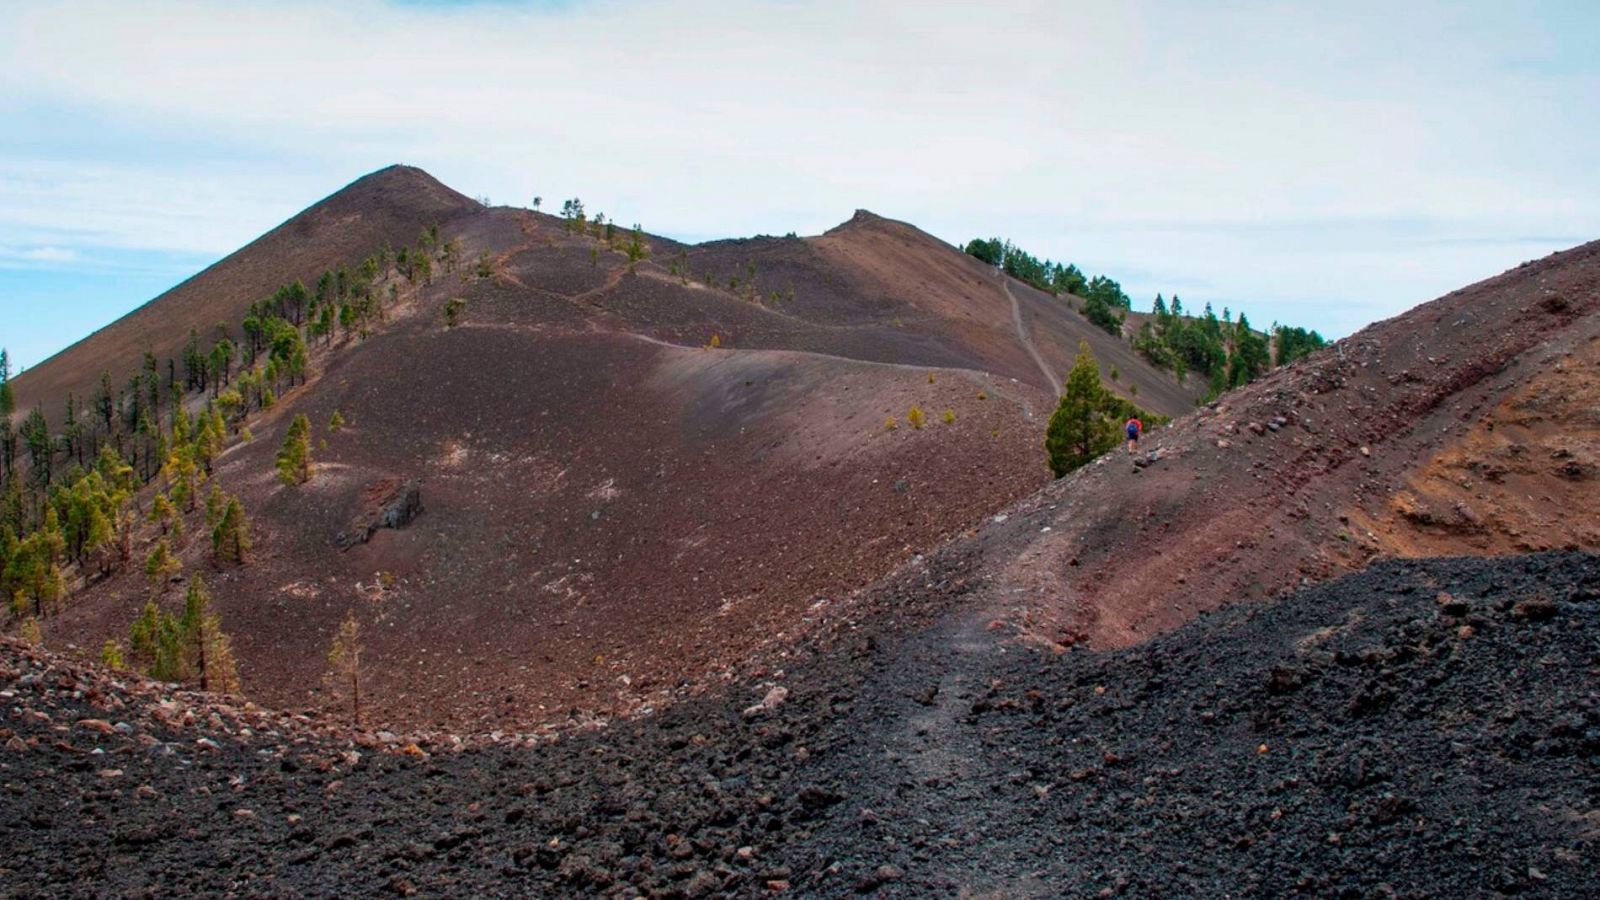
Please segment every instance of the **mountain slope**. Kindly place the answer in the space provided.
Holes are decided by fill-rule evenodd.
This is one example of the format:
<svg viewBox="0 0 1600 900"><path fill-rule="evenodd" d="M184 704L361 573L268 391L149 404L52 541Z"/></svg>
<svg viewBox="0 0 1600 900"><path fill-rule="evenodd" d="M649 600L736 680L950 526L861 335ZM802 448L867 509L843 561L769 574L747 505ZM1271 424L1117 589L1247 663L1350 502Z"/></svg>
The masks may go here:
<svg viewBox="0 0 1600 900"><path fill-rule="evenodd" d="M280 285L299 279L310 285L323 270L356 260L384 245L403 246L415 240L419 230L433 224L445 225L480 208L479 204L439 183L420 169L395 165L364 176L134 311L28 370L13 381L19 410L40 406L54 421L69 392L85 400L100 386L101 372L110 372L117 387L137 371L144 352L151 352L162 362L179 356L192 328L209 344L218 325L229 327L237 339L239 323L252 303L265 298Z"/></svg>
<svg viewBox="0 0 1600 900"><path fill-rule="evenodd" d="M331 634L352 611L368 629L371 711L379 719L466 729L510 728L654 706L786 644L888 570L1046 482L1042 432L1054 402L1052 365L1065 367L1081 335L1112 356L1123 351L1064 304L1004 282L990 268L913 228L865 213L820 238L758 239L688 247L646 235L652 256L632 266L616 245L535 211L480 207L413 169L389 168L357 182L157 301L17 380L24 404L109 368L121 384L163 321L170 348L187 337L187 322L238 313L292 277L313 283L322 266L356 263L388 242L403 246L436 221L461 262L414 284L392 267L380 276L384 321L313 341L309 376L249 422L255 440L235 442L218 458L215 483L243 501L255 534L253 559L240 569L211 564L203 519L188 528L178 552L189 571L206 573L240 658L245 692L275 706L325 705L321 681ZM89 647L122 637L152 589L135 565L89 585L44 626L47 641ZM313 423L314 479L288 488L275 477L274 456L296 414ZM406 483L420 483L423 513L408 529L382 529L348 546L386 496ZM1172 415L1192 403L1164 374L1134 359L1123 364L1121 385L1140 384L1140 400ZM446 302L458 302L458 325L446 324ZM138 558L157 532L143 525ZM347 426L335 433L326 426L336 410Z"/></svg>
<svg viewBox="0 0 1600 900"><path fill-rule="evenodd" d="M1600 243L1592 243L1530 263L1387 320L1234 392L1156 435L1139 467L1116 453L1049 486L980 537L996 580L994 603L1046 641L1120 646L1139 641L1224 602L1270 595L1361 567L1378 554L1488 553L1563 548L1600 549L1600 504L1593 502L1600 465L1600 422L1592 413L1600 397L1593 374L1600 350Z"/></svg>

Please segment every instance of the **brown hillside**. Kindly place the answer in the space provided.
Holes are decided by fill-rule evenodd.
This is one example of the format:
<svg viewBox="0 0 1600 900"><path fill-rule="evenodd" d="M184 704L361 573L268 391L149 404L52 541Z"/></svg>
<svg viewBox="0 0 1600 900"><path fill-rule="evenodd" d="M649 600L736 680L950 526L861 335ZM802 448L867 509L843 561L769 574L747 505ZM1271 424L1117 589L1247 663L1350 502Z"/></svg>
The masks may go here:
<svg viewBox="0 0 1600 900"><path fill-rule="evenodd" d="M436 223L444 226L481 207L474 201L448 188L418 168L396 165L366 175L134 311L21 374L14 380L18 409L25 411L37 405L55 421L69 391L85 399L100 385L101 373L109 370L118 386L136 371L145 351L153 352L162 363L179 355L192 327L209 340L218 324L229 327L237 339L239 324L250 304L269 296L279 285L300 279L310 285L323 270L358 259L384 245L402 246L416 240L420 228Z"/></svg>
<svg viewBox="0 0 1600 900"><path fill-rule="evenodd" d="M378 720L489 729L633 710L730 672L762 647L780 648L852 594L916 554L1042 485L1049 477L1040 446L1057 376L1083 336L1110 358L1125 350L1068 309L911 227L863 213L820 238L732 241L689 247L651 237L652 256L631 269L622 253L546 214L476 205L413 169L391 168L361 180L127 318L18 379L24 405L111 370L120 384L148 346L177 348L192 324L235 315L285 281L413 239L433 221L463 245L463 265L415 288L394 276L399 296L370 338L344 337L314 351L310 380L249 424L256 438L224 452L215 479L249 511L257 545L248 566L216 570L202 525L191 524L181 555L191 571L206 572L239 656L246 693L277 706L319 706L329 638L349 610L368 626L371 700ZM132 569L90 585L44 627L49 643L91 647L122 636L151 589ZM347 550L340 541L389 490L420 480L424 513L405 530L382 530ZM315 478L297 489L278 483L272 463L290 418L304 412L314 425ZM1193 405L1165 376L1128 356L1122 384L1140 383L1142 400L1171 415ZM442 310L451 297L465 301L461 325L446 329ZM349 424L336 435L325 426L336 409ZM925 412L925 428L908 424L913 405Z"/></svg>
<svg viewBox="0 0 1600 900"><path fill-rule="evenodd" d="M1600 420L1594 413L1600 398L1600 243L1592 243L1522 266L1389 319L1235 392L1156 435L1137 468L1118 453L1049 486L979 537L994 579L992 599L1009 616L1050 641L1118 646L1135 642L1231 600L1264 597L1361 567L1376 555L1489 554L1556 548L1600 548Z"/></svg>

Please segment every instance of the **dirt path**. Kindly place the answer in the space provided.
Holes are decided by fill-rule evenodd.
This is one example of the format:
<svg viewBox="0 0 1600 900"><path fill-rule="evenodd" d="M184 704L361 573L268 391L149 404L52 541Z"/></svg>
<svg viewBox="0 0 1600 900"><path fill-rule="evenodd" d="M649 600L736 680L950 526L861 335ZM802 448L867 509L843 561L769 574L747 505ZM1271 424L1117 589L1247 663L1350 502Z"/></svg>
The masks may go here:
<svg viewBox="0 0 1600 900"><path fill-rule="evenodd" d="M1008 275L1000 273L1001 286L1010 302L1013 322L1018 338L1050 385L1057 398L1063 392L1061 383L1041 354L1025 327L1021 315L1020 302L1010 288Z"/></svg>

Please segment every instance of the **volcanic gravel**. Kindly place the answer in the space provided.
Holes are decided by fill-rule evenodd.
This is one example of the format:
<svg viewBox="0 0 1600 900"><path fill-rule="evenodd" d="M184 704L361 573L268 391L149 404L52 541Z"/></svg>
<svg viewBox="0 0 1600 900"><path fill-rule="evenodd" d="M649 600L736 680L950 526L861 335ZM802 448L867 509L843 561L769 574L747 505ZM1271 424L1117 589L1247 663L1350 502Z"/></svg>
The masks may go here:
<svg viewBox="0 0 1600 900"><path fill-rule="evenodd" d="M1382 562L1361 573L1264 604L1234 606L1125 651L1048 653L1026 648L963 605L984 582L969 560L950 552L878 591L876 614L785 675L673 706L653 716L541 745L382 753L292 731L291 723L269 719L248 730L231 718L168 725L95 672L8 643L0 657L0 827L8 851L0 861L0 887L6 895L642 895L959 896L1407 896L1592 896L1600 825L1600 557L1574 552L1491 559Z"/></svg>

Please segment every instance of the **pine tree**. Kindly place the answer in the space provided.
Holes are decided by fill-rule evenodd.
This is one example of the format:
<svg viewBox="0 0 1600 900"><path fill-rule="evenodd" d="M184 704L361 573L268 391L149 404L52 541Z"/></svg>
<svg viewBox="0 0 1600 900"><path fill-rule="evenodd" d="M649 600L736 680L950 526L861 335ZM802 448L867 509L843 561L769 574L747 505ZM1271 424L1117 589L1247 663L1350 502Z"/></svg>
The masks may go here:
<svg viewBox="0 0 1600 900"><path fill-rule="evenodd" d="M160 523L163 536L171 533L175 538L181 536L183 523L176 507L166 494L157 493L152 500L148 521Z"/></svg>
<svg viewBox="0 0 1600 900"><path fill-rule="evenodd" d="M130 625L129 646L131 656L152 679L176 683L187 681L191 676L188 653L189 645L179 619L161 610L153 599L148 600L140 615Z"/></svg>
<svg viewBox="0 0 1600 900"><path fill-rule="evenodd" d="M17 447L17 436L11 420L15 410L15 401L14 392L9 382L9 362L4 350L0 348L0 477L8 476L13 472Z"/></svg>
<svg viewBox="0 0 1600 900"><path fill-rule="evenodd" d="M1101 382L1098 365L1086 341L1082 341L1073 367L1069 374L1060 402L1048 425L1046 447L1052 471L1058 478L1091 461L1114 446L1117 441L1114 424L1108 422L1103 412L1107 393Z"/></svg>
<svg viewBox="0 0 1600 900"><path fill-rule="evenodd" d="M116 529L111 518L100 505L94 505L90 510L84 546L86 556L98 557L101 576L108 575L118 554Z"/></svg>
<svg viewBox="0 0 1600 900"><path fill-rule="evenodd" d="M624 251L628 261L629 271L633 271L639 262L649 257L651 251L649 246L644 240L642 231L640 226L636 224L632 230L628 241L624 247Z"/></svg>
<svg viewBox="0 0 1600 900"><path fill-rule="evenodd" d="M184 613L178 622L186 665L184 667L198 683L201 690L222 693L237 691L239 685L236 665L231 646L231 641L221 628L219 616L210 611L211 596L202 577L196 574L189 584L185 597Z"/></svg>
<svg viewBox="0 0 1600 900"><path fill-rule="evenodd" d="M212 473L214 459L220 453L225 436L225 427L222 427L214 407L200 418L193 442L190 446L190 454L198 468L208 476Z"/></svg>
<svg viewBox="0 0 1600 900"><path fill-rule="evenodd" d="M347 615L333 639L328 657L332 670L329 674L330 685L336 693L347 694L352 704L352 724L359 726L361 711L361 683L362 668L361 659L364 649L360 636L360 625L352 610Z"/></svg>
<svg viewBox="0 0 1600 900"><path fill-rule="evenodd" d="M337 433L343 428L346 423L344 418L340 412L336 408L330 418L328 425L328 430L332 433Z"/></svg>
<svg viewBox="0 0 1600 900"><path fill-rule="evenodd" d="M50 505L46 510L40 527L33 537L38 538L49 562L58 564L65 561L66 543L56 508Z"/></svg>
<svg viewBox="0 0 1600 900"><path fill-rule="evenodd" d="M310 423L305 414L299 414L292 421L286 435L285 441L277 456L277 466L281 480L287 485L296 486L304 483L310 478L311 460Z"/></svg>
<svg viewBox="0 0 1600 900"><path fill-rule="evenodd" d="M38 408L33 408L24 419L20 428L20 437L29 454L30 470L35 481L41 485L48 485L52 479L55 450L55 441L50 432L48 423L44 415Z"/></svg>
<svg viewBox="0 0 1600 900"><path fill-rule="evenodd" d="M237 496L228 499L219 521L213 530L212 537L214 557L218 563L243 563L251 545L247 524L242 506Z"/></svg>
<svg viewBox="0 0 1600 900"><path fill-rule="evenodd" d="M205 505L206 513L206 523L208 529L215 529L221 521L227 505L228 497L218 484L213 483L207 496Z"/></svg>
<svg viewBox="0 0 1600 900"><path fill-rule="evenodd" d="M200 477L200 472L194 461L191 447L184 445L175 448L169 457L165 471L169 484L168 494L175 505L184 512L194 511L198 502L198 484Z"/></svg>
<svg viewBox="0 0 1600 900"><path fill-rule="evenodd" d="M42 618L66 593L65 579L61 570L59 556L52 553L54 544L44 533L36 531L17 544L0 576L8 591L14 614L20 617L28 613L30 605L34 618Z"/></svg>
<svg viewBox="0 0 1600 900"><path fill-rule="evenodd" d="M157 540L153 548L146 558L144 570L151 583L153 590L158 593L164 592L171 579L182 570L181 563L171 551L165 537Z"/></svg>

